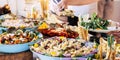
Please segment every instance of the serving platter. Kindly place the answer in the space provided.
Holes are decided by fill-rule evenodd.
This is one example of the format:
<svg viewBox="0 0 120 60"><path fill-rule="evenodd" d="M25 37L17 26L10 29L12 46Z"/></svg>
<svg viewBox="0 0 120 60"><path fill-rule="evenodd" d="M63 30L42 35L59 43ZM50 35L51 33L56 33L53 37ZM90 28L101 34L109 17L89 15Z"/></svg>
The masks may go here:
<svg viewBox="0 0 120 60"><path fill-rule="evenodd" d="M93 13L91 17L88 15L90 14L84 15L81 17L79 17L79 19L78 26L82 26L84 28L89 30L89 31L101 33L107 33L111 31L113 31L120 30L120 27L118 26L119 24L119 22L117 22L110 20L103 19L99 17L98 17L96 13Z"/></svg>
<svg viewBox="0 0 120 60"><path fill-rule="evenodd" d="M107 33L113 31L117 31L118 30L119 32L120 28L120 27L116 28L115 26L113 27L106 27L109 29L105 30L100 29L96 30L98 29L87 29L90 31L100 33Z"/></svg>

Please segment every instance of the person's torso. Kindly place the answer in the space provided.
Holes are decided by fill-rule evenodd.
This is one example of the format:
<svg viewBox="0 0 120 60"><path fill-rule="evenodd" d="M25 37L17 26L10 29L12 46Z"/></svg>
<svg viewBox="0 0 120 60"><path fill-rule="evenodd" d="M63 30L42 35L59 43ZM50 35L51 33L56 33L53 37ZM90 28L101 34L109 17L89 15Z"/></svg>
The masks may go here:
<svg viewBox="0 0 120 60"><path fill-rule="evenodd" d="M84 5L76 6L71 6L73 5L70 6L69 4L68 9L75 11L74 12L75 16L78 16L80 14L81 15L88 14L92 14L93 12L97 12L97 3L91 3L93 4ZM61 0L52 0L52 2L51 5L52 3L57 5ZM51 7L51 9L53 8L55 7Z"/></svg>

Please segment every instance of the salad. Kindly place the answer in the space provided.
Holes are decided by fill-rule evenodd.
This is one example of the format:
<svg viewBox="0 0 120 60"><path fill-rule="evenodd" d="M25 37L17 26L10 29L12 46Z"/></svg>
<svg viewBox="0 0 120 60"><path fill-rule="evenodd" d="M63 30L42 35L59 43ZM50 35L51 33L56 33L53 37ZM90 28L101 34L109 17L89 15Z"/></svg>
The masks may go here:
<svg viewBox="0 0 120 60"><path fill-rule="evenodd" d="M51 37L53 38L48 38L40 41L40 42L33 44L33 46L31 46L31 49L36 52L40 53L40 54L54 57L79 57L86 56L90 54L94 54L96 49L96 48L93 47L94 43L93 45L87 44L86 44L85 40L70 39L68 39L64 37Z"/></svg>
<svg viewBox="0 0 120 60"><path fill-rule="evenodd" d="M37 40L38 38L37 34L31 31L27 31L27 29L24 33L22 30L17 30L16 32L12 33L7 33L7 32L0 34L0 44L21 44L33 41Z"/></svg>
<svg viewBox="0 0 120 60"><path fill-rule="evenodd" d="M81 23L80 21L81 26L82 26L88 29L92 29L103 30L107 30L109 28L107 28L109 24L109 21L108 20L104 20L104 19L98 17L96 13L92 14L92 15L89 19L89 16L88 16L81 18Z"/></svg>

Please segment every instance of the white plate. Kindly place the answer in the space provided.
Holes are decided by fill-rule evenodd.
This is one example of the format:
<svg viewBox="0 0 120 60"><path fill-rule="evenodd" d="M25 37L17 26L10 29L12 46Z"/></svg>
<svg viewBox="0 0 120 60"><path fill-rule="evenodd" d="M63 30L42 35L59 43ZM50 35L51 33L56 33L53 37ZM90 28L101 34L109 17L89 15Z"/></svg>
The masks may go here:
<svg viewBox="0 0 120 60"><path fill-rule="evenodd" d="M116 29L116 27L114 26L112 27L108 27L107 26L108 30L99 30L93 29L89 29L89 31L101 33L107 33L111 31L113 31L120 30L120 27Z"/></svg>

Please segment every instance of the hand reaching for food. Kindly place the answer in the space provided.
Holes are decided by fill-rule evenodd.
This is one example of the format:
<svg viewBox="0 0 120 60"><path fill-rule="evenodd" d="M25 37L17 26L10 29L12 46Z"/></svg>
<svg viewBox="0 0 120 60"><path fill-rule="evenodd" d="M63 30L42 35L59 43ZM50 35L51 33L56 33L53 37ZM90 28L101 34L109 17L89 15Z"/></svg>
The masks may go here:
<svg viewBox="0 0 120 60"><path fill-rule="evenodd" d="M7 4L2 7L0 7L0 15L5 15L3 14L11 13L10 8L11 7Z"/></svg>
<svg viewBox="0 0 120 60"><path fill-rule="evenodd" d="M58 4L59 10L61 11L67 8L67 0L61 0Z"/></svg>

